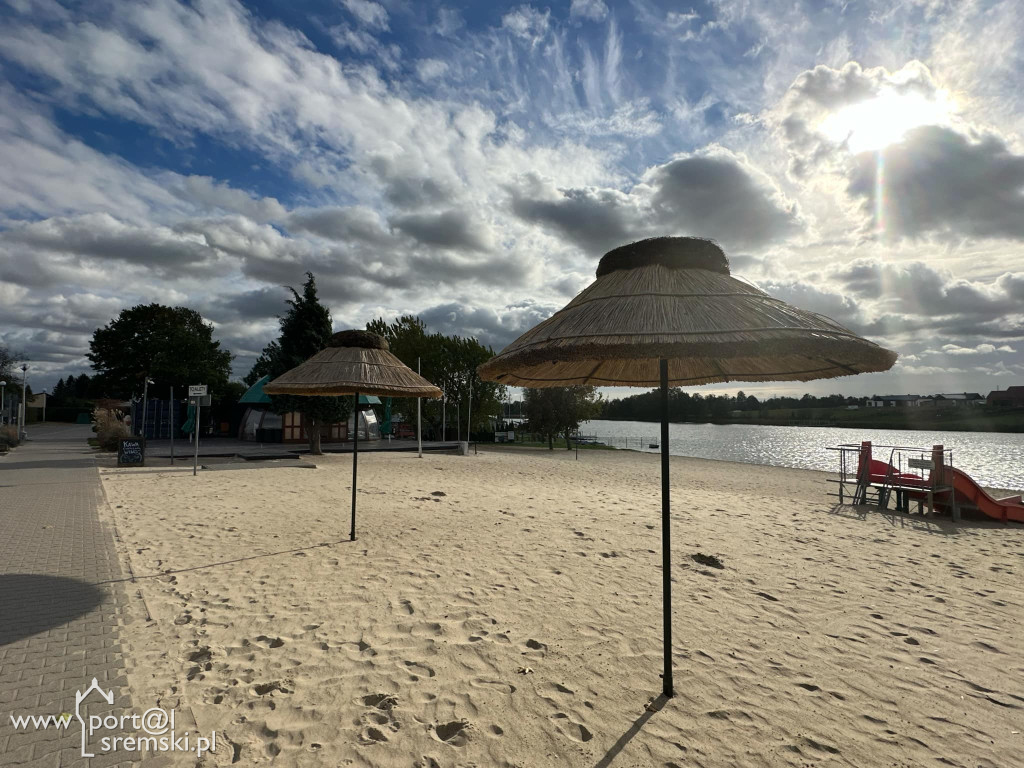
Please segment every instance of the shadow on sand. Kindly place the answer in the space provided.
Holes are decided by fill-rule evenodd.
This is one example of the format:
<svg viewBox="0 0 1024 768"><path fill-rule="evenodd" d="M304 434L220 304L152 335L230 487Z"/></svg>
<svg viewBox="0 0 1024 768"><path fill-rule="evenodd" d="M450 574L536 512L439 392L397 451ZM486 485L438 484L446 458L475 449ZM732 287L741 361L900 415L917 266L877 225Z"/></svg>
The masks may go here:
<svg viewBox="0 0 1024 768"><path fill-rule="evenodd" d="M595 768L607 768L631 740L639 733L650 718L664 707L669 699L662 693L646 706L646 710L616 742L602 758L595 764Z"/></svg>

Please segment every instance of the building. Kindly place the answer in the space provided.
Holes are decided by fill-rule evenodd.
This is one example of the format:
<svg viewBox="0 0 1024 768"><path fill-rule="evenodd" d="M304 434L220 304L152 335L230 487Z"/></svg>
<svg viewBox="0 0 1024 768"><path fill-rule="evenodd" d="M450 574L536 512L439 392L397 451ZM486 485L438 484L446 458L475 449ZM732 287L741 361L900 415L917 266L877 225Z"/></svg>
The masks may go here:
<svg viewBox="0 0 1024 768"><path fill-rule="evenodd" d="M303 422L303 414L296 412L278 414L270 409L271 399L262 389L270 380L271 376L264 376L247 390L239 401L239 405L246 408L239 426L238 439L274 443L302 443L308 440ZM375 396L360 395L360 419L359 440L376 440L381 438L379 423L371 406L380 404L380 400ZM348 440L354 428L354 415L350 414L347 424L335 423L322 431L321 442L335 442Z"/></svg>
<svg viewBox="0 0 1024 768"><path fill-rule="evenodd" d="M992 405L1006 407L1024 407L1024 386L1017 385L1009 387L1005 390L999 390L990 392L987 398L987 404Z"/></svg>
<svg viewBox="0 0 1024 768"><path fill-rule="evenodd" d="M965 392L961 393L940 394L934 396L934 404L938 407L942 408L984 405L987 399L978 393L971 393Z"/></svg>
<svg viewBox="0 0 1024 768"><path fill-rule="evenodd" d="M918 395L889 395L879 396L875 395L870 398L867 403L867 407L917 407L923 399Z"/></svg>

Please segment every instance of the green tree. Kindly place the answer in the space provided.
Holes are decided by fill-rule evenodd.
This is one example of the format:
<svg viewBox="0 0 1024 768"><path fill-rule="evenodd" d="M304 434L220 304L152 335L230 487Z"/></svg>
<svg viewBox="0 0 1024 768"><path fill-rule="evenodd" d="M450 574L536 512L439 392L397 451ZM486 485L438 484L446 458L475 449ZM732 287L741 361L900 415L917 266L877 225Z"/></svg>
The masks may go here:
<svg viewBox="0 0 1024 768"><path fill-rule="evenodd" d="M230 371L232 355L213 339L213 326L206 323L197 311L184 307L170 307L153 303L122 310L118 317L94 332L88 357L98 376L98 389L107 396L124 397L143 392L144 378L148 375L156 383L150 386L150 394L166 392L171 385L182 391L190 384L207 384L214 394L227 383ZM87 391L89 380L87 376L84 383ZM76 397L80 385L76 379Z"/></svg>
<svg viewBox="0 0 1024 768"><path fill-rule="evenodd" d="M277 367L276 362L280 355L280 346L276 340L270 342L263 350L246 376L243 377L243 382L250 387L263 377L271 374Z"/></svg>
<svg viewBox="0 0 1024 768"><path fill-rule="evenodd" d="M573 387L527 388L524 393L525 411L530 430L545 436L549 444L549 450L553 450L554 439L559 436L565 436L567 450L571 448L570 435L584 421L594 418L601 413L602 403L596 392L596 388L591 386L571 386Z"/></svg>
<svg viewBox="0 0 1024 768"><path fill-rule="evenodd" d="M486 427L492 418L500 416L505 387L496 383L481 381L476 368L494 355L493 350L471 337L447 336L437 333L429 334L423 322L416 316L403 316L389 324L381 317L367 324L367 330L380 334L388 341L391 352L414 371L420 366L421 375L444 391L445 405L438 400L424 400L421 404L423 420L427 431L441 436L442 413L448 425L458 416L462 422L455 427L460 434L468 434ZM415 412L415 399L401 399L393 406L404 414Z"/></svg>
<svg viewBox="0 0 1024 768"><path fill-rule="evenodd" d="M20 381L20 371L16 377L15 368L16 363L20 361L20 356L10 350L6 345L0 344L0 380L6 381L9 387L16 378Z"/></svg>
<svg viewBox="0 0 1024 768"><path fill-rule="evenodd" d="M319 301L314 275L307 271L301 294L289 286L291 298L286 300L289 309L280 319L280 337L267 345L245 379L250 385L266 374L274 378L304 362L327 346L333 333L330 311ZM348 397L335 397L279 395L271 397L273 411L283 414L294 411L301 412L311 454L321 456L321 437L324 427L347 419L351 409Z"/></svg>

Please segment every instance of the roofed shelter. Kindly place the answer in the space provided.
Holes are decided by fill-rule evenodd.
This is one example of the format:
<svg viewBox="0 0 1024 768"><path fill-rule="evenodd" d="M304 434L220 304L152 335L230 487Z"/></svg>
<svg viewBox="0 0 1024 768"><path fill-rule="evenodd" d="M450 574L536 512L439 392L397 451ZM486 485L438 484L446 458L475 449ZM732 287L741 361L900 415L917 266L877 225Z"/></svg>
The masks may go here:
<svg viewBox="0 0 1024 768"><path fill-rule="evenodd" d="M272 398L264 391L264 387L272 378L268 375L259 379L239 398L239 405L246 407L239 425L238 439L265 442L302 443L307 441L303 414L296 411L280 414L271 410ZM361 439L377 440L381 437L379 425L375 413L368 406L381 405L380 399L372 395L360 395L359 426ZM355 417L350 415L348 423L336 422L325 427L321 439L325 442L335 442L349 440L354 428L353 421Z"/></svg>
<svg viewBox="0 0 1024 768"><path fill-rule="evenodd" d="M357 413L361 395L441 398L441 390L410 369L389 351L387 341L378 334L360 330L336 332L325 349L265 385L263 391L268 395L285 394L304 396L335 396L352 395ZM355 428L353 447L352 507L350 540L355 540L357 474L359 430Z"/></svg>
<svg viewBox="0 0 1024 768"><path fill-rule="evenodd" d="M661 438L664 635L663 694L673 696L671 648L671 568L668 401L669 387L731 381L805 381L889 369L896 360L896 354L862 338L827 317L792 306L731 275L726 254L711 240L688 237L657 237L625 245L608 252L599 262L595 281L559 311L515 340L496 357L478 367L482 378L513 386L544 387L579 385L661 387Z"/></svg>

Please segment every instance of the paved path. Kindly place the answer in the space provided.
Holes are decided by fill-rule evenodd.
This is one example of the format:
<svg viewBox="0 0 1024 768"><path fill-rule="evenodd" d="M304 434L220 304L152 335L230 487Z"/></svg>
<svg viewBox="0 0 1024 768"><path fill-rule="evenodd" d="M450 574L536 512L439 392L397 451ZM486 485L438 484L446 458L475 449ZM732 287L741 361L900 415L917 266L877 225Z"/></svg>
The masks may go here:
<svg viewBox="0 0 1024 768"><path fill-rule="evenodd" d="M115 700L107 712L119 713L131 710L118 631L118 616L127 601L111 528L100 521L98 510L103 497L94 451L86 445L89 426L61 425L30 426L31 440L0 460L0 766L89 766L132 765L131 756L123 752L86 759L81 756L81 732L76 720L69 729L15 729L9 716L75 713L75 692L86 688L95 676L104 690L113 689ZM95 692L87 712L102 714Z"/></svg>

